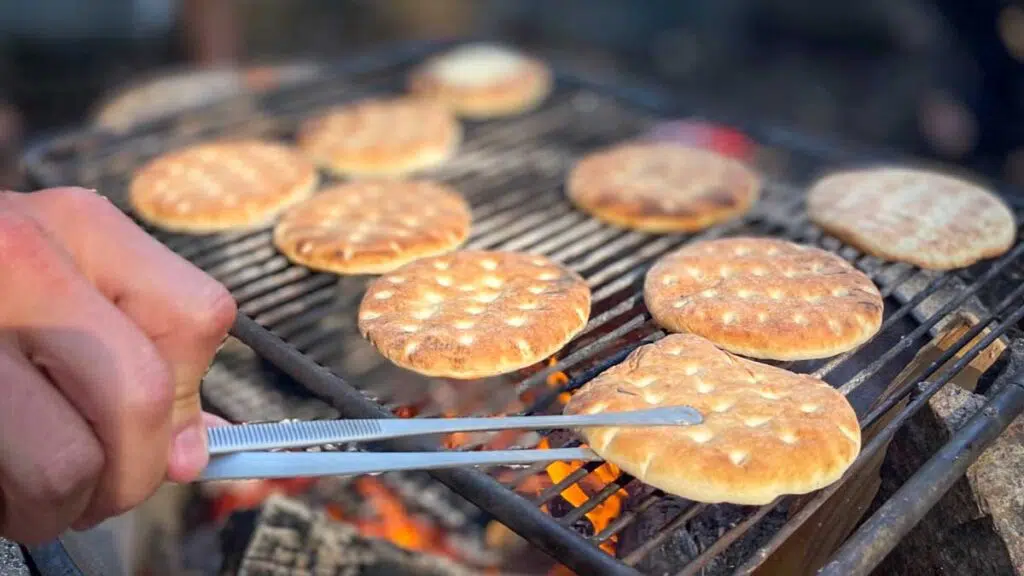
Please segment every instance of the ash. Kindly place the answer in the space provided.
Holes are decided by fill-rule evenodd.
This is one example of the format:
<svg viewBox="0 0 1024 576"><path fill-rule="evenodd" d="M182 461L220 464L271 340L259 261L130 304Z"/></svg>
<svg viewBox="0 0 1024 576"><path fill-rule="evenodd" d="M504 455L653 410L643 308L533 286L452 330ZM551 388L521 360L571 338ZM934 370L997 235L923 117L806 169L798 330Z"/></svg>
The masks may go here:
<svg viewBox="0 0 1024 576"><path fill-rule="evenodd" d="M731 529L755 512L757 508L728 505L714 505L708 507L694 518L682 529L676 531L643 557L635 566L641 573L653 575L673 575L711 546ZM714 576L732 574L733 570L770 539L785 523L788 516L786 505L782 504L768 514L741 538L735 542L723 553L710 560L701 572L701 576ZM618 550L618 557L624 557L644 543L654 539L666 524L692 504L680 498L662 496L661 500L644 513L638 520L623 532ZM630 497L631 503L641 501L652 490L648 488Z"/></svg>
<svg viewBox="0 0 1024 576"><path fill-rule="evenodd" d="M364 576L383 575L468 576L476 574L442 557L404 550L386 541L364 537L348 524L332 521L323 514L312 510L302 502L275 495L267 500L259 514L254 520L255 526L234 572L242 576ZM235 530L226 530L225 543L228 547L238 543L239 532L245 531L237 526ZM246 520L241 517L232 519L238 524L245 524Z"/></svg>

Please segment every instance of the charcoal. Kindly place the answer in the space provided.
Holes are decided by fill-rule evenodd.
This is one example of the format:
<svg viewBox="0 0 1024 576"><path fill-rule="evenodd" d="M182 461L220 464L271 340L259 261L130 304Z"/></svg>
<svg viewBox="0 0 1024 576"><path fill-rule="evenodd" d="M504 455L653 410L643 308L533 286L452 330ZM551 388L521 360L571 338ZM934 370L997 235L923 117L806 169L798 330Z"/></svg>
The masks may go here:
<svg viewBox="0 0 1024 576"><path fill-rule="evenodd" d="M676 530L658 545L644 555L635 566L639 571L653 576L675 574L721 538L725 533L755 512L757 508L728 505L715 505L707 507L683 527ZM701 572L702 576L713 576L731 574L736 567L769 539L785 522L787 514L784 507L780 506L766 515L761 521L728 548L725 553L717 556L709 561ZM680 498L663 497L621 533L618 549L618 557L623 558L661 533L664 526L694 504ZM638 504L645 495L629 498L626 507ZM637 493L648 494L649 488Z"/></svg>
<svg viewBox="0 0 1024 576"><path fill-rule="evenodd" d="M273 496L265 502L255 524L255 528L242 556L237 573L241 576L369 576L381 575L468 576L475 573L443 557L402 549L388 542L360 535L354 527L345 523L332 521L299 501L281 496Z"/></svg>

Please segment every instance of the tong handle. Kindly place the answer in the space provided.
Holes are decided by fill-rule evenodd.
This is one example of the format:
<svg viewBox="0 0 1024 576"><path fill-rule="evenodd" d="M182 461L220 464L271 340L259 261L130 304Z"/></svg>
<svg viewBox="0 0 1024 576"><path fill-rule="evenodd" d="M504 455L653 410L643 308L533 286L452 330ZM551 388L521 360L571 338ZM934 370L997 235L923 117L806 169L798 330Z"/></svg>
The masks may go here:
<svg viewBox="0 0 1024 576"><path fill-rule="evenodd" d="M374 441L402 437L444 433L504 430L513 429L531 430L601 426L658 426L699 424L702 420L701 414L689 406L672 406L634 411L601 413L597 414L512 417L394 419L337 420L235 425L208 429L209 453L215 455L237 452L303 448L328 444Z"/></svg>

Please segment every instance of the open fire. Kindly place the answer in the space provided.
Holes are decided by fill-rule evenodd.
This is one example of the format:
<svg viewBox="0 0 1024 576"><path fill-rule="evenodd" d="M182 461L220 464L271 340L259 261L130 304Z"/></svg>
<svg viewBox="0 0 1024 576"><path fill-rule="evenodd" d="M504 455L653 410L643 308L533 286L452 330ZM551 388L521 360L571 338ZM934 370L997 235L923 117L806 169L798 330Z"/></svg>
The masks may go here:
<svg viewBox="0 0 1024 576"><path fill-rule="evenodd" d="M451 532L433 519L410 510L402 495L374 475L352 479L347 485L352 497L346 497L345 502L325 501L322 506L329 518L354 526L364 536L388 541L407 550L441 556L494 573L495 567L481 566L477 558L467 557L462 547L452 544ZM317 490L319 479L290 479L283 480L249 481L225 483L213 493L208 509L213 522L221 522L236 511L255 509L273 495L299 497ZM487 434L471 433L451 433L441 440L446 449L466 448L475 444L477 450L496 450L535 444L538 449L551 448L551 442L546 438L525 438L523 432L513 430ZM560 505L556 498L543 506L544 512L559 514L559 508L579 507L618 477L619 469L606 462L562 491L558 497L565 501ZM515 490L527 497L535 497L572 475L582 466L583 462L553 462L542 472L521 480ZM627 492L621 489L584 515L594 535L600 533L620 514ZM570 379L564 372L555 372L545 379L550 390L562 388ZM507 408L506 413L516 412L523 405L532 401L539 392L525 394ZM405 406L394 410L397 416L407 418L416 416L419 411L416 406ZM560 412L572 394L562 391L551 409ZM614 535L600 545L607 554L615 554L617 539ZM551 576L573 574L560 564L548 572ZM444 417L457 417L456 410L444 411ZM553 366L557 360L551 357L545 366ZM518 472L510 469L501 472Z"/></svg>

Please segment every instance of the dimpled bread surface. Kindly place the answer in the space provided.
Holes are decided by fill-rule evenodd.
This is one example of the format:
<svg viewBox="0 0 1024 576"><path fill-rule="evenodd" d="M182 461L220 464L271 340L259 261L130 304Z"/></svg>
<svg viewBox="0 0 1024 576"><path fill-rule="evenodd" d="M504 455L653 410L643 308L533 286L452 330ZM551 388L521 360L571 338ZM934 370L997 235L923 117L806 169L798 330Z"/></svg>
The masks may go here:
<svg viewBox="0 0 1024 576"><path fill-rule="evenodd" d="M738 237L692 243L664 256L647 272L644 285L645 303L657 323L667 330L697 334L734 353L758 359L797 360L829 357L854 349L872 338L879 330L883 316L883 300L877 288L868 277L839 256L820 249L775 239Z"/></svg>
<svg viewBox="0 0 1024 576"><path fill-rule="evenodd" d="M634 351L624 362L605 371L575 393L565 408L566 415L637 410L659 406L690 405L704 415L701 425L672 427L607 427L585 428L580 431L593 451L641 481L669 493L698 502L761 505L787 494L804 494L824 487L838 480L859 454L861 438L856 414L843 395L820 380L731 355L697 335L671 335Z"/></svg>
<svg viewBox="0 0 1024 576"><path fill-rule="evenodd" d="M759 198L761 183L759 177L739 161L710 151L671 143L630 143L595 152L581 159L571 171L567 184L568 197L579 209L601 220L621 227L659 233L698 231L745 214Z"/></svg>
<svg viewBox="0 0 1024 576"><path fill-rule="evenodd" d="M471 216L469 206L457 192L442 184L423 181L400 181L379 180L355 182L334 186L291 208L283 215L274 230L274 243L291 261L313 269L341 274L378 274L392 270L418 258L445 253L455 249L465 241L470 232Z"/></svg>
<svg viewBox="0 0 1024 576"><path fill-rule="evenodd" d="M984 188L964 180L933 172L898 168L873 168L841 172L824 177L811 188L807 198L808 212L811 219L829 233L864 252L886 260L904 262L928 269L945 270L968 266L981 260L998 256L1010 249L1017 235L1014 215L1002 200Z"/></svg>
<svg viewBox="0 0 1024 576"><path fill-rule="evenodd" d="M129 201L136 215L155 226L175 232L201 234L258 227L270 224L277 215L286 208L309 197L317 186L318 176L314 165L294 150L280 144L251 140L202 143L162 155L150 161L136 172L129 187Z"/></svg>
<svg viewBox="0 0 1024 576"><path fill-rule="evenodd" d="M298 139L300 148L321 165L337 174L353 177L397 177L438 166L446 161L456 152L461 140L461 127L453 114L441 103L422 98L399 97L395 98L371 98L336 108L305 122L300 129Z"/></svg>
<svg viewBox="0 0 1024 576"><path fill-rule="evenodd" d="M518 114L536 107L549 93L552 87L552 74L544 62L526 56L511 48L488 44L469 44L440 54L429 59L410 75L409 88L415 94L435 98L444 103L461 116L480 119Z"/></svg>
<svg viewBox="0 0 1024 576"><path fill-rule="evenodd" d="M590 312L591 294L586 282L577 274L537 255L511 252L483 251L461 251L450 254L417 260L380 277L370 285L359 308L358 324L361 332L384 356L397 365L424 375L468 379L499 375L532 365L557 352L586 326Z"/></svg>

